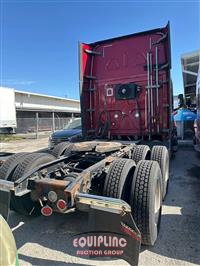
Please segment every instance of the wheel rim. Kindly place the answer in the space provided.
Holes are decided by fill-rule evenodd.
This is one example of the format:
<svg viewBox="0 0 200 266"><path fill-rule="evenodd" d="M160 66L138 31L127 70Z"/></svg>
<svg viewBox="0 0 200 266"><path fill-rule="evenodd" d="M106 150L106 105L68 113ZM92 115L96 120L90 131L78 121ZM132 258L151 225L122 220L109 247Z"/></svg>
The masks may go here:
<svg viewBox="0 0 200 266"><path fill-rule="evenodd" d="M159 180L158 179L156 186L155 197L154 208L155 222L156 226L158 225L160 212L161 200L161 192Z"/></svg>
<svg viewBox="0 0 200 266"><path fill-rule="evenodd" d="M166 166L165 168L164 179L165 182L166 184L169 178L169 158L167 158L166 161Z"/></svg>

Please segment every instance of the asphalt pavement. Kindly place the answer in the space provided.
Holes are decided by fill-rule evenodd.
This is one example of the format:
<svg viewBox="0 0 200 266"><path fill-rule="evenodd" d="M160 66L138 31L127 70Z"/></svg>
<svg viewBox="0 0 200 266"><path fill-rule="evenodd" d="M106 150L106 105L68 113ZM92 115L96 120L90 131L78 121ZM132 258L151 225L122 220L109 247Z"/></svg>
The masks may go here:
<svg viewBox="0 0 200 266"><path fill-rule="evenodd" d="M200 265L200 167L200 159L191 145L182 145L179 149L175 156L171 161L169 190L163 205L160 232L158 239L154 247L142 247L139 260L139 265L161 265ZM20 266L25 265L84 265L127 265L129 264L121 260L90 260L86 257L80 257L76 256L72 243L71 236L84 231L87 227L87 219L88 217L86 213L76 212L72 212L66 215L54 213L50 218L44 217L30 218L11 212L9 222L15 237L19 253L19 260Z"/></svg>
<svg viewBox="0 0 200 266"><path fill-rule="evenodd" d="M24 139L20 140L11 140L13 141L4 142L0 141L0 152L8 152L12 153L25 152L34 152L39 150L44 149L48 147L48 143L49 135L47 136L45 135L37 139L31 138Z"/></svg>

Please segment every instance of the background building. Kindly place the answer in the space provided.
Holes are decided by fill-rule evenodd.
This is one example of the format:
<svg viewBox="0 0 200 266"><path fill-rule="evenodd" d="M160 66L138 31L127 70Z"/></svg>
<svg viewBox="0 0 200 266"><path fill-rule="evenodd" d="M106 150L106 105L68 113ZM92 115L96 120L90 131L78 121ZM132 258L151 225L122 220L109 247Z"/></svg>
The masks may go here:
<svg viewBox="0 0 200 266"><path fill-rule="evenodd" d="M176 96L173 96L174 105L173 108L176 109L180 106L178 105L179 103L178 95L174 95Z"/></svg>
<svg viewBox="0 0 200 266"><path fill-rule="evenodd" d="M182 70L184 89L184 94L186 98L189 97L191 97L192 103L195 104L196 102L196 83L198 70L199 66L200 58L200 50L195 51L191 52L182 55L181 58Z"/></svg>
<svg viewBox="0 0 200 266"><path fill-rule="evenodd" d="M80 104L79 100L58 97L40 94L29 92L14 90L15 107L17 124L16 133L20 133L42 131L50 131L54 130L61 129L74 117L80 117Z"/></svg>

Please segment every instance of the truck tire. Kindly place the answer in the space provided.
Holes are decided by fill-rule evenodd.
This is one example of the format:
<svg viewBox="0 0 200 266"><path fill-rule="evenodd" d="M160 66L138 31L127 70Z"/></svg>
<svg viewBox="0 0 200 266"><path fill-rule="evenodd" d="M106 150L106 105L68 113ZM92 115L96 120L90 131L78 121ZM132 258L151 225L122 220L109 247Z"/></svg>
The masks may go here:
<svg viewBox="0 0 200 266"><path fill-rule="evenodd" d="M176 133L172 135L171 140L171 149L172 153L174 153L178 151L178 142L177 133Z"/></svg>
<svg viewBox="0 0 200 266"><path fill-rule="evenodd" d="M26 156L25 156L23 161L19 164L18 165L13 174L11 178L11 181L15 181L24 175L24 174L38 166L44 164L53 160L56 158L52 155L43 153L33 153ZM12 193L11 196L11 209L15 211L24 215L35 216L37 216L41 214L41 205L37 202L33 201L31 198L31 194L29 193L25 195L20 197L16 196Z"/></svg>
<svg viewBox="0 0 200 266"><path fill-rule="evenodd" d="M173 145L172 148L172 152L174 153L178 151L178 143L177 145Z"/></svg>
<svg viewBox="0 0 200 266"><path fill-rule="evenodd" d="M160 167L162 175L162 189L163 193L162 194L162 199L164 199L167 193L168 184L169 178L169 154L167 148L164 146L154 146L151 153L151 160L156 161L157 161Z"/></svg>
<svg viewBox="0 0 200 266"><path fill-rule="evenodd" d="M66 150L68 150L68 147L71 147L73 144L69 142L62 142L58 144L57 144L53 150L52 150L51 154L57 158L58 158L62 155L63 155Z"/></svg>
<svg viewBox="0 0 200 266"><path fill-rule="evenodd" d="M136 165L134 161L130 159L127 159L122 158L115 160L110 167L108 172L106 176L103 191L103 195L108 197L119 198L123 199L123 200L127 201L130 195L130 189L129 189L132 182L133 176L135 169Z"/></svg>
<svg viewBox="0 0 200 266"><path fill-rule="evenodd" d="M149 146L145 145L136 145L133 150L132 157L132 158L135 162L136 164L141 160L145 160L150 159L150 156L151 152Z"/></svg>
<svg viewBox="0 0 200 266"><path fill-rule="evenodd" d="M130 206L131 204L133 218L141 233L142 239L142 244L149 245L154 245L158 235L160 225L162 204L162 182L161 171L158 163L154 161L141 160L137 165L134 174L131 191L130 202Z"/></svg>
<svg viewBox="0 0 200 266"><path fill-rule="evenodd" d="M64 152L64 156L66 157L70 155L71 155L72 149L74 148L74 144L70 143L71 144L67 146Z"/></svg>
<svg viewBox="0 0 200 266"><path fill-rule="evenodd" d="M16 167L23 159L26 154L28 154L29 153L21 152L23 153L18 153L11 156L1 165L0 170L0 179L5 179L5 180L9 179L9 177L12 173Z"/></svg>

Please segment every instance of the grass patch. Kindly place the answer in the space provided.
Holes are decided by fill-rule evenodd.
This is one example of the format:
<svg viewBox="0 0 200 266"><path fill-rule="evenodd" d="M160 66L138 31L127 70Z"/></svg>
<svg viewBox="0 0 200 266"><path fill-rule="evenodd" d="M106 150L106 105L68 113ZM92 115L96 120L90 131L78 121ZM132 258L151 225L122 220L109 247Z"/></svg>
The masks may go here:
<svg viewBox="0 0 200 266"><path fill-rule="evenodd" d="M0 134L0 142L7 142L12 141L26 139L24 137L10 134Z"/></svg>

